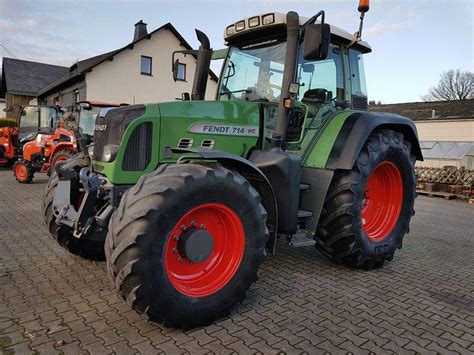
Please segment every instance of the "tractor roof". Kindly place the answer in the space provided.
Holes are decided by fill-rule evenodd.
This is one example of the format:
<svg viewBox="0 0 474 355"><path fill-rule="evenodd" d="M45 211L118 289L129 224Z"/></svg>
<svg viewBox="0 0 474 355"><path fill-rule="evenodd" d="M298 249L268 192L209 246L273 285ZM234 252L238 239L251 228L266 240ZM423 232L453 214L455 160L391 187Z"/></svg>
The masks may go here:
<svg viewBox="0 0 474 355"><path fill-rule="evenodd" d="M247 34L263 28L286 26L286 14L277 12L273 13L268 13L251 16L240 20L226 27L224 34L224 38L226 42L235 38L239 37L243 34ZM349 43L353 41L354 35L334 25L330 25L331 31L331 35ZM362 52L367 53L371 52L372 49L368 43L364 41L359 41L356 45ZM308 17L299 16L300 25L304 25L309 19Z"/></svg>

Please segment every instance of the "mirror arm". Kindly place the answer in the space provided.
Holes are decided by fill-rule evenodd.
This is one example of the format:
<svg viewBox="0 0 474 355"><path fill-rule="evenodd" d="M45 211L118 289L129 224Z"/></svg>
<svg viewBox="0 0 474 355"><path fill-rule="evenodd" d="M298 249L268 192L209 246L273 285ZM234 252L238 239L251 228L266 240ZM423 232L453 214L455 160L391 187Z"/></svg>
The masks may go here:
<svg viewBox="0 0 474 355"><path fill-rule="evenodd" d="M319 16L320 17L321 15L321 25L324 25L325 21L325 12L326 11L322 10L315 15L311 17L308 21L303 24L301 29L300 38L303 39L305 30L308 25L313 24L315 23Z"/></svg>
<svg viewBox="0 0 474 355"><path fill-rule="evenodd" d="M178 51L174 51L172 54L172 71L174 70L175 56L177 54L184 54L185 56L189 54L192 55L197 56L198 52L197 50L182 50Z"/></svg>

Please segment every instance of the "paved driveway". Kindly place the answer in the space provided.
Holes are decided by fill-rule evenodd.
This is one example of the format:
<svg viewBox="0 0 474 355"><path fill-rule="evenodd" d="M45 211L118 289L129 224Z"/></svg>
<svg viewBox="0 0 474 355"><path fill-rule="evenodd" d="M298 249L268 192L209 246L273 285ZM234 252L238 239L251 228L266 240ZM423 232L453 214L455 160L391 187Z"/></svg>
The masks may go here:
<svg viewBox="0 0 474 355"><path fill-rule="evenodd" d="M262 269L259 282L249 291L248 298L234 309L230 317L222 319L211 326L187 331L168 329L149 323L134 312L111 290L104 263L94 263L69 255L50 239L39 213L41 194L47 179L39 174L30 186L17 184L9 170L0 170L0 351L7 353L28 353L34 351L42 353L101 353L112 352L130 354L134 352L149 353L268 353L287 352L330 353L474 353L474 207L461 202L421 197L417 201L412 230L394 260L382 269L368 272L350 269L333 264L312 248L294 249L279 241L277 256L268 258Z"/></svg>

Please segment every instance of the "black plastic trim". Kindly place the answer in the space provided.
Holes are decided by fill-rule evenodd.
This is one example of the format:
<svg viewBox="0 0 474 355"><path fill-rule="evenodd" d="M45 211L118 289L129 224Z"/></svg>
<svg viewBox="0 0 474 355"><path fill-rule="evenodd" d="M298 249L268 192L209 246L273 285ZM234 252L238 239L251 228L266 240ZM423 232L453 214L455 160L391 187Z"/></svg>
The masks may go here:
<svg viewBox="0 0 474 355"><path fill-rule="evenodd" d="M363 146L372 132L377 129L390 129L402 133L407 141L411 142L412 152L418 160L423 161L423 158L418 138L416 127L412 120L408 118L394 114L367 112L363 113L359 112L349 116L340 131L327 161L325 168L334 170L338 169L351 170L356 159Z"/></svg>

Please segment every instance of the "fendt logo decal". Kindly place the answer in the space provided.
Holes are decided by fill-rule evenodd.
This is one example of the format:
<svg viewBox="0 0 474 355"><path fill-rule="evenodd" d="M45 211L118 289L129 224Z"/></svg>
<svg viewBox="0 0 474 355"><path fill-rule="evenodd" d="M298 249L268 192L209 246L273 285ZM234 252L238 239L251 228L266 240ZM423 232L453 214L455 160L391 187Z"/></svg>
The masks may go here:
<svg viewBox="0 0 474 355"><path fill-rule="evenodd" d="M107 127L107 125L105 124L101 124L103 125L94 125L94 130L97 131L106 131Z"/></svg>
<svg viewBox="0 0 474 355"><path fill-rule="evenodd" d="M258 126L243 126L229 125L207 124L195 124L188 129L188 132L194 133L209 134L217 135L238 136L243 136L258 137Z"/></svg>

